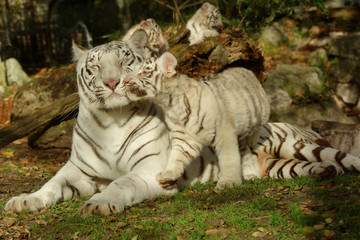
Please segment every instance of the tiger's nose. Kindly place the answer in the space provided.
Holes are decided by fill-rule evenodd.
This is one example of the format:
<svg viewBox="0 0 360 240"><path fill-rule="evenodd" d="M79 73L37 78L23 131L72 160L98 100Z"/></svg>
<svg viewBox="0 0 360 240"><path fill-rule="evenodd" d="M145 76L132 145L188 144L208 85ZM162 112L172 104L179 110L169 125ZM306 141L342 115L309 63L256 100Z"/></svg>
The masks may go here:
<svg viewBox="0 0 360 240"><path fill-rule="evenodd" d="M114 91L119 83L121 81L117 80L114 80L112 79L106 82L104 82L105 86Z"/></svg>

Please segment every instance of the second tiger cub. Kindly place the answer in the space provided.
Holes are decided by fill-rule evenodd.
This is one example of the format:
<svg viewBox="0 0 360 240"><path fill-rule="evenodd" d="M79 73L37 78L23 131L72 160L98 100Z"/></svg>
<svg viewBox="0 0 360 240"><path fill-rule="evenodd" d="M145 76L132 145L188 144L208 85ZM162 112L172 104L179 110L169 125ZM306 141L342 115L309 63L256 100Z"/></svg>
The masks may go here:
<svg viewBox="0 0 360 240"><path fill-rule="evenodd" d="M175 68L177 64L176 58L170 52L166 52L158 59L151 58L145 61L138 72L126 79L126 90L128 98L132 101L149 100L157 104L163 109L170 132L172 147L167 167L157 175L157 179L163 188L170 188L183 173L185 168L199 155L204 145L213 146L219 159L220 174L216 189L242 184L241 167L241 158L238 147L242 148L254 145L258 140L260 127L269 121L270 107L264 89L251 71L243 68L230 68L214 76L208 81L198 81L182 74L176 74Z"/></svg>

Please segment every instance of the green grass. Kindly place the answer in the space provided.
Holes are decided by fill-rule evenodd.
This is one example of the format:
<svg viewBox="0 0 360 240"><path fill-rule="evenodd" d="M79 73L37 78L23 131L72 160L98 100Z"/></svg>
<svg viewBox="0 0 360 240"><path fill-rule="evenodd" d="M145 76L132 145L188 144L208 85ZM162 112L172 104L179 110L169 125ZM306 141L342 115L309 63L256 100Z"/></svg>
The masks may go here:
<svg viewBox="0 0 360 240"><path fill-rule="evenodd" d="M164 196L135 205L116 215L107 217L93 216L82 218L78 213L78 209L87 198L77 198L63 202L37 213L24 212L19 214L2 214L1 220L14 219L13 228L8 229L9 236L14 236L19 226L26 226L29 232L27 236L36 239L70 239L75 238L98 239L131 239L135 237L139 239L218 239L224 236L230 239L319 239L328 234L334 234L334 239L358 239L360 235L360 180L359 175L351 174L345 176L322 180L302 177L291 180L269 179L247 181L241 186L219 192L213 191L215 184L197 185L171 196ZM6 201L2 199L0 206L3 210Z"/></svg>

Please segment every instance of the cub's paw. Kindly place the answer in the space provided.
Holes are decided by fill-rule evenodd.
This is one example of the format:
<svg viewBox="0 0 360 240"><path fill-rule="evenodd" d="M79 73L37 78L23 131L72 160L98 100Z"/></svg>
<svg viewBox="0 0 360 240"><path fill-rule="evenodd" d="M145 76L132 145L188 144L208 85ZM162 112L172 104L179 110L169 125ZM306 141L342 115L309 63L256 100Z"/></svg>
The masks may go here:
<svg viewBox="0 0 360 240"><path fill-rule="evenodd" d="M19 212L24 210L37 211L38 211L46 207L44 203L38 198L37 197L23 196L16 196L18 197L14 197L8 201L6 205L4 210L7 211Z"/></svg>
<svg viewBox="0 0 360 240"><path fill-rule="evenodd" d="M123 205L113 201L108 202L108 201L91 200L91 199L87 201L80 207L79 211L80 215L84 216L89 215L95 214L102 215L106 215L115 214L124 210L124 206Z"/></svg>
<svg viewBox="0 0 360 240"><path fill-rule="evenodd" d="M215 190L220 191L226 188L229 188L243 184L241 180L219 180L216 185Z"/></svg>
<svg viewBox="0 0 360 240"><path fill-rule="evenodd" d="M156 179L159 183L162 188L167 189L172 189L176 187L177 179L175 176L176 176L173 171L163 171L156 175Z"/></svg>

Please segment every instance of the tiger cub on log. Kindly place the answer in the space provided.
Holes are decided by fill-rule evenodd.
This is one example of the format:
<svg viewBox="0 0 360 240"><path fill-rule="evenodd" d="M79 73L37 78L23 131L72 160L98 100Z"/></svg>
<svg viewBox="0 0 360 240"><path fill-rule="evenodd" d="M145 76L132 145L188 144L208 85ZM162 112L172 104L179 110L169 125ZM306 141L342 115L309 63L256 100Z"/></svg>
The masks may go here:
<svg viewBox="0 0 360 240"><path fill-rule="evenodd" d="M190 32L190 38L189 36L190 45L198 44L202 42L206 37L217 36L219 35L218 30L223 29L223 24L221 19L221 15L219 9L215 6L207 2L205 2L200 9L198 9L191 19L187 22L186 27Z"/></svg>
<svg viewBox="0 0 360 240"><path fill-rule="evenodd" d="M177 64L177 60L170 52L166 52L158 59L151 58L146 60L139 69L138 74L134 74L125 79L128 98L132 101L149 100L157 104L164 110L165 120L170 130L170 136L172 147L166 169L158 174L156 178L164 188L170 188L183 173L185 168L199 155L204 145L213 146L219 159L220 174L216 189L242 184L240 147L255 145L259 137L260 127L267 123L270 112L270 107L264 90L254 74L249 70L242 68L231 68L214 76L208 81L198 81L182 74L176 74L175 68Z"/></svg>
<svg viewBox="0 0 360 240"><path fill-rule="evenodd" d="M154 19L150 18L149 19L141 21L140 23L132 27L125 35L122 40L124 41L128 41L130 39L134 32L140 29L143 29L146 33L148 37L148 45L145 54L146 57L157 57L168 50L169 50L169 45L167 41L162 34L162 31L160 27L156 22Z"/></svg>

